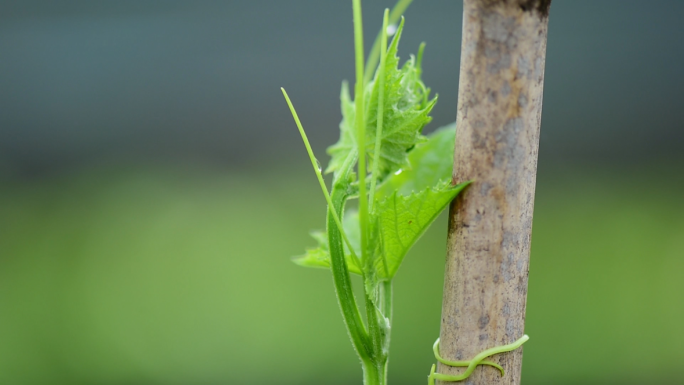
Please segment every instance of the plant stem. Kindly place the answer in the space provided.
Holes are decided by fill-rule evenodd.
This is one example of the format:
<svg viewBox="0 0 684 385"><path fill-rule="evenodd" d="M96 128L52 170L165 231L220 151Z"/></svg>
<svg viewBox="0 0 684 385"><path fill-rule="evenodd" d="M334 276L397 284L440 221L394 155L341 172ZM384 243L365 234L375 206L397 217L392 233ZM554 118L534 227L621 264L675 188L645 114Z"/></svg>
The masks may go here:
<svg viewBox="0 0 684 385"><path fill-rule="evenodd" d="M364 385L387 385L387 361L379 365L375 364L376 363L363 364L363 380Z"/></svg>
<svg viewBox="0 0 684 385"><path fill-rule="evenodd" d="M382 295L383 311L384 315L389 319L391 325L392 315L392 303L393 295L392 280L383 281L382 286L383 292L382 290L383 297ZM388 333L387 338L389 340L389 335Z"/></svg>
<svg viewBox="0 0 684 385"><path fill-rule="evenodd" d="M377 122L375 134L375 143L373 160L371 178L369 198L369 211L373 213L374 196L377 180L379 164L382 136L384 112L384 99L385 67L387 52L387 31L389 9L386 9L384 13L382 30L381 31L381 42L380 46L381 56L380 65L377 72L378 92Z"/></svg>
<svg viewBox="0 0 684 385"><path fill-rule="evenodd" d="M331 261L331 267L336 293L343 317L344 322L355 350L364 364L372 361L373 351L372 342L361 317L353 292L350 276L344 255L344 249L340 232L329 210L327 225L328 238ZM331 197L332 203L332 211L341 216L344 210L344 206L349 194L348 183L341 182L334 184ZM349 170L342 171L348 175ZM346 178L339 178L344 181Z"/></svg>
<svg viewBox="0 0 684 385"><path fill-rule="evenodd" d="M344 230L340 217L332 208L333 206L331 198L322 176L320 167L311 147L304 129L293 105L286 91L281 87L282 92L290 109L303 141L321 188L324 195L330 211L337 226L343 238L349 249L353 259L359 268L362 269L362 266Z"/></svg>
<svg viewBox="0 0 684 385"><path fill-rule="evenodd" d="M359 220L361 244L361 260L364 264L370 261L369 239L370 233L369 198L367 194L366 177L366 129L365 104L364 97L366 85L364 74L364 55L361 4L360 0L353 0L353 6L356 67L355 102L355 113L356 137L358 156L359 210ZM386 385L388 358L389 328L382 310L377 308L372 298L376 294L367 291L366 282L367 277L364 275L364 289L368 329L369 345L364 344L365 350L357 349L362 361L365 385ZM371 198L375 187L373 181L377 173L377 157L371 181ZM389 13L385 11L384 30L380 33L386 37L386 25ZM384 298L384 285L377 289ZM382 123L382 110L380 106L380 128ZM374 147L379 151L379 139ZM381 68L380 79L384 78ZM332 237L330 239L332 248Z"/></svg>
<svg viewBox="0 0 684 385"><path fill-rule="evenodd" d="M349 175L356 161L356 152L352 151L344 162L341 172L333 183L333 194L329 194L324 182L318 165L305 132L292 103L285 90L281 88L301 135L325 197L328 204L327 217L328 238L334 284L336 293L346 327L353 345L364 365L372 362L373 350L372 342L364 325L353 293L351 281L344 253L342 239L346 242L351 253L358 266L362 268L358 258L354 253L353 248L345 234L340 218L343 214L345 202L350 194L349 183Z"/></svg>
<svg viewBox="0 0 684 385"><path fill-rule="evenodd" d="M365 92L364 71L364 57L363 32L361 6L360 0L352 0L353 4L354 33L355 51L356 82L355 87L355 118L358 155L359 207L359 215L361 242L361 259L363 264L368 258L368 240L369 236L368 229L368 209L366 177L365 116L364 90Z"/></svg>

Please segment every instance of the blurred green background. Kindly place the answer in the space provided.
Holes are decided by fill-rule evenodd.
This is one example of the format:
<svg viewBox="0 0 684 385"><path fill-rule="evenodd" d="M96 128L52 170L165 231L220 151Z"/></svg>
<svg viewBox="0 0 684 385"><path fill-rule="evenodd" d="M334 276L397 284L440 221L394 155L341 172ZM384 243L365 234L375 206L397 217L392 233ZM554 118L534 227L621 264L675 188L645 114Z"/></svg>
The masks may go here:
<svg viewBox="0 0 684 385"><path fill-rule="evenodd" d="M140 1L93 2L72 0L57 3L46 1L0 2L0 245L0 384L233 384L273 382L284 384L360 384L360 367L345 334L328 271L300 268L288 260L313 244L307 231L322 227L325 205L278 87L286 85L320 157L337 136L339 83L354 76L350 2L274 1L228 2ZM684 171L684 77L681 73L684 1L558 1L552 4L526 326L532 339L525 347L523 384L679 384L684 357ZM392 384L423 384L433 359L430 346L439 333L447 219L443 215L407 257L395 281L395 302L390 379ZM407 13L407 25L400 53L404 59L423 39L429 43L425 58L426 83L441 95L430 130L455 120L461 1L416 0ZM365 1L366 31L374 31L387 1Z"/></svg>

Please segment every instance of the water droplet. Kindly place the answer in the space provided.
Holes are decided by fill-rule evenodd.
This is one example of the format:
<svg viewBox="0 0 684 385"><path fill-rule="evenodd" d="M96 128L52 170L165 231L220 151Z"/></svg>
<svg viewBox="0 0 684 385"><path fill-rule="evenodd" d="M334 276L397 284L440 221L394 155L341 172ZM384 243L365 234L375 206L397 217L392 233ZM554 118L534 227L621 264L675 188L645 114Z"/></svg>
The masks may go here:
<svg viewBox="0 0 684 385"><path fill-rule="evenodd" d="M397 26L393 24L394 25L388 25L386 31L388 36L392 36L396 33L397 29Z"/></svg>
<svg viewBox="0 0 684 385"><path fill-rule="evenodd" d="M316 166L319 172L323 171L322 170L322 167L320 161L319 163L318 159L315 159L316 163Z"/></svg>
<svg viewBox="0 0 684 385"><path fill-rule="evenodd" d="M393 174L396 175L400 175L403 171L404 170L400 169L398 170Z"/></svg>

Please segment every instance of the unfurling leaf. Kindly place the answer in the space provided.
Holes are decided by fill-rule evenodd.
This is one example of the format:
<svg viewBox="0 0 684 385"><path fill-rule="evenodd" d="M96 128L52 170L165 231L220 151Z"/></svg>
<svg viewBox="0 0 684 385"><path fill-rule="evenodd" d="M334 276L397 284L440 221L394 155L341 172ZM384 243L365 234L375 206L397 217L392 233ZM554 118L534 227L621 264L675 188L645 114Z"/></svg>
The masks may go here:
<svg viewBox="0 0 684 385"><path fill-rule="evenodd" d="M301 266L307 267L326 268L330 268L331 263L328 239L325 232L321 231L313 231L309 234L318 242L318 247L307 249L305 254L292 258L293 262ZM360 236L358 226L358 213L350 211L346 213L343 222L343 226L350 242L358 256L360 253ZM345 256L348 268L351 273L362 275L362 270L355 262L351 256L348 249L345 244Z"/></svg>
<svg viewBox="0 0 684 385"><path fill-rule="evenodd" d="M332 156L329 164L325 171L327 173L340 170L345 161L351 152L356 149L356 145L354 125L355 109L354 104L349 93L348 83L345 80L342 84L340 96L341 106L341 110L343 118L339 125L340 131L340 138L337 143L331 146L327 150L328 154Z"/></svg>
<svg viewBox="0 0 684 385"><path fill-rule="evenodd" d="M429 115L436 102L436 98L428 100L430 91L420 79L421 69L413 56L400 69L397 54L398 45L404 25L402 21L392 42L388 49L384 72L383 127L382 131L377 180L384 180L387 175L402 168L407 162L408 152L425 138L421 134L423 127L431 121ZM356 132L354 125L355 107L351 99L347 85L343 82L341 100L343 120L340 124L341 135L337 143L327 149L332 158L325 172L338 171L351 151L356 148ZM376 78L366 86L364 99L365 103L366 131L365 147L370 163L374 158L374 151L377 128L377 117L380 83L377 78L379 72L376 72Z"/></svg>
<svg viewBox="0 0 684 385"><path fill-rule="evenodd" d="M373 220L370 243L374 249L368 251L371 258L365 262L363 267L357 266L345 245L345 257L350 272L365 276L367 293L371 296L375 294L375 289L381 280L390 279L395 275L405 255L441 212L449 203L468 183L464 183L454 187L449 185L451 173L455 135L455 124L438 129L408 153L408 164L402 172L391 175L378 190L378 202L372 215ZM311 232L311 236L319 242L317 248L307 250L306 254L296 258L294 262L303 266L330 268L330 257L327 239L324 232ZM357 255L361 255L360 245L359 220L357 211L348 211L344 216L343 227Z"/></svg>
<svg viewBox="0 0 684 385"><path fill-rule="evenodd" d="M425 138L421 134L423 128L432 120L429 115L438 98L428 100L430 91L420 79L421 70L413 55L400 69L397 51L404 24L403 19L388 50L384 73L383 125L377 179L382 180L389 174L400 169L407 161L408 151ZM367 90L366 116L367 150L370 159L374 159L374 144L376 139L378 102L380 89L378 78L379 70L373 82L369 83Z"/></svg>

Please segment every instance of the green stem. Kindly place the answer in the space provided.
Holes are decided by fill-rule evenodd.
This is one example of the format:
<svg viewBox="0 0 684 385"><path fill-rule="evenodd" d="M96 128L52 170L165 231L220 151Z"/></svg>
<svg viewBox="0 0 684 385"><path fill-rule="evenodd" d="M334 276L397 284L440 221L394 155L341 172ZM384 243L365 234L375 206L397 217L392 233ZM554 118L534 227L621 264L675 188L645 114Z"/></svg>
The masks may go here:
<svg viewBox="0 0 684 385"><path fill-rule="evenodd" d="M364 72L364 57L363 32L361 6L360 0L352 0L353 4L353 10L354 28L356 80L355 89L355 117L358 157L359 203L359 215L361 242L361 259L362 263L368 260L368 222L369 224L366 178L365 116L364 89L365 91Z"/></svg>
<svg viewBox="0 0 684 385"><path fill-rule="evenodd" d="M368 328L373 348L373 360L376 364L380 362L386 361L386 353L384 350L385 334L381 324L379 323L385 322L378 317L378 312L374 303L367 294L366 297L366 312L368 324Z"/></svg>
<svg viewBox="0 0 684 385"><path fill-rule="evenodd" d="M357 264L361 267L357 257L354 253L352 246L345 234L340 219L344 211L344 205L350 193L349 184L349 175L356 161L356 152L352 151L344 162L341 172L333 183L333 194L329 194L322 177L320 169L302 125L290 99L285 90L281 88L299 130L322 189L328 204L327 217L327 224L329 247L331 259L331 267L336 293L345 324L355 349L364 363L372 362L373 351L372 342L364 325L353 293L351 281L344 253L344 248L342 240L346 241L350 252Z"/></svg>
<svg viewBox="0 0 684 385"><path fill-rule="evenodd" d="M327 224L328 238L331 261L332 274L338 300L346 327L355 349L364 364L372 363L373 351L372 342L363 322L353 293L351 280L345 258L341 234L329 210ZM341 216L344 210L344 205L350 193L347 183L336 183L333 188L331 197L332 203L332 211ZM346 178L339 178L345 181Z"/></svg>
<svg viewBox="0 0 684 385"><path fill-rule="evenodd" d="M363 368L363 380L364 385L387 385L387 360L383 363L378 365L374 363L362 364Z"/></svg>
<svg viewBox="0 0 684 385"><path fill-rule="evenodd" d="M380 48L381 52L380 65L377 73L378 91L377 123L375 137L375 144L372 168L369 200L370 212L373 213L374 195L377 181L381 146L384 114L384 99L385 67L387 52L387 30L389 10L386 8L383 19L383 26L381 32L381 41Z"/></svg>
<svg viewBox="0 0 684 385"><path fill-rule="evenodd" d="M281 87L282 92L290 109L303 141L323 193L328 204L329 210L332 214L334 220L342 236L350 251L352 257L359 269L362 269L358 256L356 255L350 242L345 232L339 216L335 211L331 211L333 206L331 198L322 176L320 167L311 147L304 129L293 105L286 91ZM350 155L352 166L355 159L355 155Z"/></svg>
<svg viewBox="0 0 684 385"><path fill-rule="evenodd" d="M374 350L373 361L370 365L364 365L364 384L367 385L371 384L386 385L387 381L387 372L389 360L389 350L391 327L391 312L392 290L391 281L383 281L378 287L379 292L378 303L381 307L379 310L367 294L366 299L366 306L369 329L369 333ZM389 325L385 324L389 321Z"/></svg>
<svg viewBox="0 0 684 385"><path fill-rule="evenodd" d="M383 295L382 299L383 307L383 312L386 317L390 320L390 325L391 327L392 315L392 301L393 297L392 280L387 280L382 282ZM387 337L389 341L389 333Z"/></svg>

